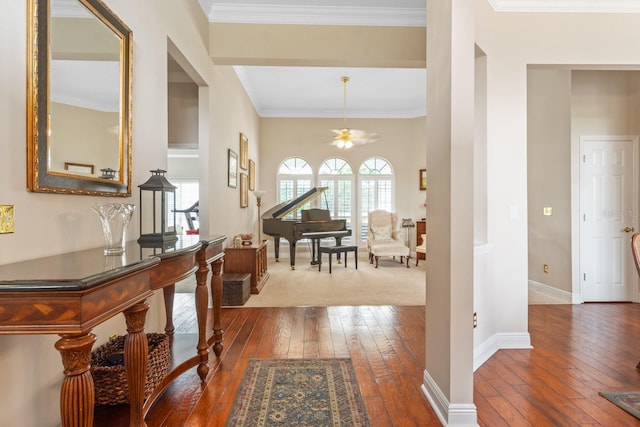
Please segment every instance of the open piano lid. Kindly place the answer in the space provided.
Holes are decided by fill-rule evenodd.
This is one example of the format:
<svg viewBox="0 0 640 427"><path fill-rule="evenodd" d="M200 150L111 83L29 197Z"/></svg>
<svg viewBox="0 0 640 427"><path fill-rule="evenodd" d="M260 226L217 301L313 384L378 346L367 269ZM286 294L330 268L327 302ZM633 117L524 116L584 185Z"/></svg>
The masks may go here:
<svg viewBox="0 0 640 427"><path fill-rule="evenodd" d="M315 187L301 195L288 201L280 203L267 211L260 217L263 219L281 219L302 206L320 196L329 187Z"/></svg>

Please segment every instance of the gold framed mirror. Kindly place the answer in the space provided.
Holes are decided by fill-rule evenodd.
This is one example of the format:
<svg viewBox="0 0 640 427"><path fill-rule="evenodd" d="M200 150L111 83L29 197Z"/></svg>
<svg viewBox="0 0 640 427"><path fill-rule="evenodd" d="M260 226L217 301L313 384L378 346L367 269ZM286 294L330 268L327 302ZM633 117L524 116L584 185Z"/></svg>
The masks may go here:
<svg viewBox="0 0 640 427"><path fill-rule="evenodd" d="M127 197L131 195L131 132L132 32L101 0L28 0L27 123L27 187L29 191Z"/></svg>

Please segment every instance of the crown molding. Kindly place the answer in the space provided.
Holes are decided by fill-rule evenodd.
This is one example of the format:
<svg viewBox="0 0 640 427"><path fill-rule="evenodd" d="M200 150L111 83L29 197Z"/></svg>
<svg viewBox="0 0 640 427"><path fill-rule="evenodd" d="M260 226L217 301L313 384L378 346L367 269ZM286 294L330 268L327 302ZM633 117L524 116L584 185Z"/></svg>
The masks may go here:
<svg viewBox="0 0 640 427"><path fill-rule="evenodd" d="M493 9L498 12L553 12L576 13L640 13L640 2L637 0L488 0Z"/></svg>
<svg viewBox="0 0 640 427"><path fill-rule="evenodd" d="M201 5L205 11L209 22L226 23L282 24L331 25L384 26L426 27L426 8L398 8L376 7L339 7L317 6L265 5L224 3L216 3L200 0Z"/></svg>

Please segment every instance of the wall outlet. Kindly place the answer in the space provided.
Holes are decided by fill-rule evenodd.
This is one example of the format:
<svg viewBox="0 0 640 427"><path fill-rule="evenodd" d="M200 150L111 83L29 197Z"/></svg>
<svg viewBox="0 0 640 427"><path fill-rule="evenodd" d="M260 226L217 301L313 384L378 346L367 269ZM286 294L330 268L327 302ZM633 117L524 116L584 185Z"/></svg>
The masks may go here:
<svg viewBox="0 0 640 427"><path fill-rule="evenodd" d="M14 231L14 205L0 205L0 234L13 233Z"/></svg>
<svg viewBox="0 0 640 427"><path fill-rule="evenodd" d="M543 264L543 267L544 273L549 273L549 264L545 264L547 263Z"/></svg>

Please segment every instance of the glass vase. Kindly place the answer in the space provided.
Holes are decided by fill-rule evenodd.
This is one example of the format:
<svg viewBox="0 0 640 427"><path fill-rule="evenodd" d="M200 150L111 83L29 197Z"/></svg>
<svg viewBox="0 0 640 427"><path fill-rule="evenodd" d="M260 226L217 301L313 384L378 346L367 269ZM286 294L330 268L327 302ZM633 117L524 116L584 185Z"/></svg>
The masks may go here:
<svg viewBox="0 0 640 427"><path fill-rule="evenodd" d="M104 204L96 204L92 205L93 210L99 215L105 243L104 255L120 255L124 253L127 228L136 205L124 203L106 203Z"/></svg>

